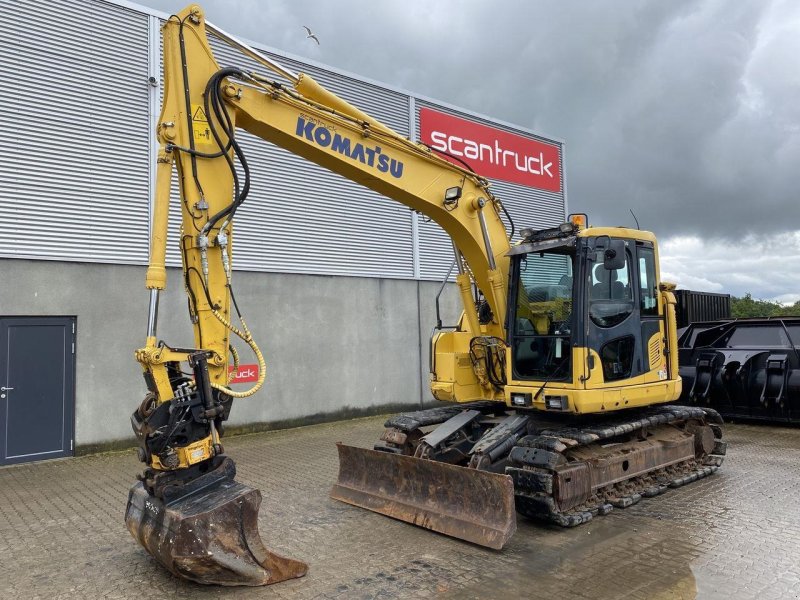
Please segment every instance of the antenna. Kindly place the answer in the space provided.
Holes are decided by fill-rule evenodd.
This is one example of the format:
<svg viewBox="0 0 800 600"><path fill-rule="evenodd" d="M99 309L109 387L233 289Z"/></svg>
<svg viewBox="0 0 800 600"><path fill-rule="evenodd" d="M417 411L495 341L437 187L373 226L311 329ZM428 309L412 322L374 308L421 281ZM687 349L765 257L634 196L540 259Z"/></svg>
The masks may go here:
<svg viewBox="0 0 800 600"><path fill-rule="evenodd" d="M637 218L633 211L629 207L629 210L634 219L636 223L637 229L641 229Z"/></svg>

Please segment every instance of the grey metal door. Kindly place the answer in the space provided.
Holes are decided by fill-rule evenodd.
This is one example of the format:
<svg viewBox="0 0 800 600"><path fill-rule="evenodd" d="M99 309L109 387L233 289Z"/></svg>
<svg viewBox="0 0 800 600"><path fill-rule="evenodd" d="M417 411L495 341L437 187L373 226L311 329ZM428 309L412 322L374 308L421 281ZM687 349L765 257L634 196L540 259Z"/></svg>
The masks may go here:
<svg viewBox="0 0 800 600"><path fill-rule="evenodd" d="M75 358L74 347L76 318L72 317L0 317L0 465L4 465L73 455Z"/></svg>

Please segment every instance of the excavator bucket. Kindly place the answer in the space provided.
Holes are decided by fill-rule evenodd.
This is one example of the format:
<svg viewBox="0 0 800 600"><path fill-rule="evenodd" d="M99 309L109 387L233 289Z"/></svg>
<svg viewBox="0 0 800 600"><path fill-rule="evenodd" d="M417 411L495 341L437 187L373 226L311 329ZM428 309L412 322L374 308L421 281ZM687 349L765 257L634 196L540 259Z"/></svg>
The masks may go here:
<svg viewBox="0 0 800 600"><path fill-rule="evenodd" d="M510 476L433 461L339 444L339 477L330 494L332 498L454 537L495 549L501 549L516 530L516 519L513 482Z"/></svg>
<svg viewBox="0 0 800 600"><path fill-rule="evenodd" d="M227 481L167 503L150 495L140 481L130 489L126 515L126 523L131 533L148 552L174 575L203 584L256 586L267 585L303 576L308 568L305 563L272 553L263 544L259 534L257 520L261 497L260 491L234 481Z"/></svg>

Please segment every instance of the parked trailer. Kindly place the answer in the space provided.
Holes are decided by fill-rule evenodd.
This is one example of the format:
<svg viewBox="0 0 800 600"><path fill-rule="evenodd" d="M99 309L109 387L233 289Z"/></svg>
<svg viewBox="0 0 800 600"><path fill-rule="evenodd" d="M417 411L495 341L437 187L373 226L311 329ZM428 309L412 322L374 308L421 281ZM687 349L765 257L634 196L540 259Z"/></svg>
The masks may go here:
<svg viewBox="0 0 800 600"><path fill-rule="evenodd" d="M684 384L680 403L714 408L726 418L754 419L781 422L800 423L800 317L775 317L771 318L727 319L692 323L679 336L679 369Z"/></svg>

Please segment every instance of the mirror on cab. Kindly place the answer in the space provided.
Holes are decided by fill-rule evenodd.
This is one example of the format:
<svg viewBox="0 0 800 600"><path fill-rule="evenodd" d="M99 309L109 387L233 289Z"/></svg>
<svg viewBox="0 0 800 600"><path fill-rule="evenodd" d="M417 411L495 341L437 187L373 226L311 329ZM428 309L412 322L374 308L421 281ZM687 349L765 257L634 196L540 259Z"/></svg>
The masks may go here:
<svg viewBox="0 0 800 600"><path fill-rule="evenodd" d="M604 258L603 265L606 270L617 270L623 268L625 265L625 244L624 240L616 239L612 239L604 253Z"/></svg>

